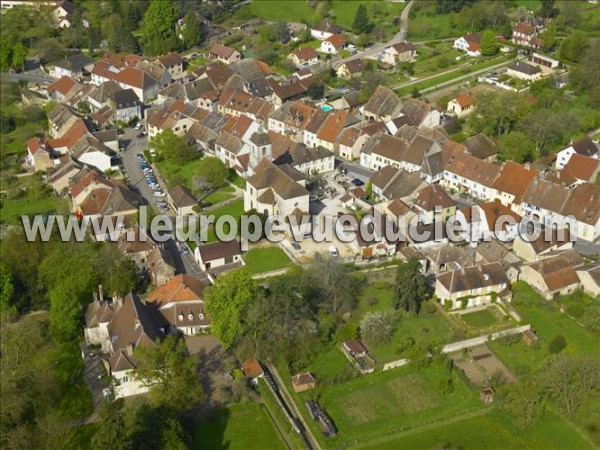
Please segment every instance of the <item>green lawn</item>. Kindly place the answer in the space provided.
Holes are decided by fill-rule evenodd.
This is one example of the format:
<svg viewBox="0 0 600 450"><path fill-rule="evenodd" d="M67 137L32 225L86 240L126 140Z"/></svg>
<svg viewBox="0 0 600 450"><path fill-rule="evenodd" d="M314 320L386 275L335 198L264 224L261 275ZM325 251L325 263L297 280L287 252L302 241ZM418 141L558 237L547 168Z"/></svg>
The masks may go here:
<svg viewBox="0 0 600 450"><path fill-rule="evenodd" d="M0 222L10 224L21 224L21 214L32 216L38 214L58 213L59 214L68 214L69 210L69 203L65 200L59 200L53 192L47 192L38 196L26 193L18 197L6 197L2 199L2 203L0 211Z"/></svg>
<svg viewBox="0 0 600 450"><path fill-rule="evenodd" d="M219 217L227 215L231 216L235 218L239 225L239 220L241 215L243 214L244 202L243 198L239 198L223 206L216 208L208 210L202 210L202 214L208 216L214 216L215 218L213 222L214 224L218 219ZM215 242L218 240L216 234L214 230L214 226L210 226L208 231L207 242ZM238 236L239 234L239 227L238 228Z"/></svg>
<svg viewBox="0 0 600 450"><path fill-rule="evenodd" d="M550 354L547 347L550 341L559 334L563 335L567 342L567 346L562 352L570 354L597 356L600 348L600 338L586 329L569 316L561 313L554 302L545 300L527 284L523 282L517 282L512 286L513 296L513 304L515 308L523 318L523 323L530 323L540 340L531 347L526 346L521 340L509 346L503 341L496 341L491 344L493 350L504 363L519 376L540 368Z"/></svg>
<svg viewBox="0 0 600 450"><path fill-rule="evenodd" d="M211 206L234 198L234 189L231 185L226 185L204 198L202 202L207 205Z"/></svg>
<svg viewBox="0 0 600 450"><path fill-rule="evenodd" d="M487 309L461 315L460 317L469 327L474 328L487 328L495 324L498 320L496 316L490 311Z"/></svg>
<svg viewBox="0 0 600 450"><path fill-rule="evenodd" d="M266 413L258 403L244 403L232 406L214 413L207 419L198 424L193 438L192 449L199 450L216 450L220 449L234 450L238 449L245 450L284 449L284 446Z"/></svg>
<svg viewBox="0 0 600 450"><path fill-rule="evenodd" d="M404 3L395 2L373 1L361 1L333 0L331 3L331 11L333 15L333 20L340 26L348 30L352 29L356 12L361 3L366 5L369 17L376 28L383 29L389 34L398 32L399 26L392 23L394 19L399 17L405 5Z"/></svg>
<svg viewBox="0 0 600 450"><path fill-rule="evenodd" d="M291 262L289 258L279 246L271 246L269 247L257 248L249 250L244 256L244 260L246 264L246 268L251 274L255 274L280 269L288 266Z"/></svg>
<svg viewBox="0 0 600 450"><path fill-rule="evenodd" d="M441 70L445 70L459 64L464 63L464 61L457 61L455 57L463 55L463 52L453 48L451 42L443 42L434 44L419 46L417 49L417 58L414 67L415 76L423 76L437 72Z"/></svg>
<svg viewBox="0 0 600 450"><path fill-rule="evenodd" d="M413 338L416 345L436 347L454 340L454 335L451 323L436 309L431 300L423 304L420 314L416 317L411 314L405 314L396 310L393 289L381 283L374 283L362 289L357 310L353 313L353 318L358 324L366 312L381 311L386 311L397 316L396 332L390 343L379 346L368 346L370 352L379 365L403 357L398 352L399 343L408 337Z"/></svg>
<svg viewBox="0 0 600 450"><path fill-rule="evenodd" d="M490 409L487 413L473 417L469 417L438 426L426 427L421 431L408 432L391 439L382 438L360 448L383 449L411 449L455 448L463 450L496 449L526 449L565 450L594 448L580 434L556 414L548 412L541 422L526 429L516 429L509 418L496 409Z"/></svg>
<svg viewBox="0 0 600 450"><path fill-rule="evenodd" d="M374 438L402 431L418 425L428 423L481 407L481 403L473 391L462 382L456 375L447 373L442 365L434 364L426 368L418 369L410 366L365 376L336 385L318 388L318 392L302 394L301 398L306 399L317 394L319 398L319 402L331 417L339 431L337 436L326 441L333 447L343 447L347 445L367 444ZM443 394L435 389L436 382L443 378L451 378L454 388L453 393Z"/></svg>
<svg viewBox="0 0 600 450"><path fill-rule="evenodd" d="M416 15L411 11L411 15L408 34L408 39L412 41L417 40L417 41L438 39L442 39L461 36L466 30L461 29L457 22L458 14L438 14L434 12L420 12Z"/></svg>
<svg viewBox="0 0 600 450"><path fill-rule="evenodd" d="M301 22L313 23L316 19L315 10L311 8L306 1L300 0L289 1L273 0L256 0L242 8L249 10L250 14L270 21Z"/></svg>

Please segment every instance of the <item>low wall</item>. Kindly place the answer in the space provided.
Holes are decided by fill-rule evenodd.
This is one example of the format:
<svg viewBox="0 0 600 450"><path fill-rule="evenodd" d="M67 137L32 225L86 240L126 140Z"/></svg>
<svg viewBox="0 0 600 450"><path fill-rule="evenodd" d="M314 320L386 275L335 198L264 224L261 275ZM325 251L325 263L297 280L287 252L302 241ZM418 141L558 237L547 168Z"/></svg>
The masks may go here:
<svg viewBox="0 0 600 450"><path fill-rule="evenodd" d="M383 372L394 368L401 367L405 365L409 362L409 360L405 358L398 360L384 364L383 368Z"/></svg>
<svg viewBox="0 0 600 450"><path fill-rule="evenodd" d="M442 349L443 354L450 353L472 347L484 344L490 340L495 340L507 336L521 333L532 328L530 324L513 328L465 340L445 345Z"/></svg>

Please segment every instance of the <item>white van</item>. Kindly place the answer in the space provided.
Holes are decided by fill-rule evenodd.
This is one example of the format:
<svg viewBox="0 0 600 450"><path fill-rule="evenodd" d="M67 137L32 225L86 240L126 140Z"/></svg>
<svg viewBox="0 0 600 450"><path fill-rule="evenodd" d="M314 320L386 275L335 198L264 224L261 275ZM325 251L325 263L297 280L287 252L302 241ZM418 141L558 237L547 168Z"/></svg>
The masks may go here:
<svg viewBox="0 0 600 450"><path fill-rule="evenodd" d="M330 256L335 258L339 257L339 253L338 249L334 246L332 246L334 245L330 246L328 250Z"/></svg>

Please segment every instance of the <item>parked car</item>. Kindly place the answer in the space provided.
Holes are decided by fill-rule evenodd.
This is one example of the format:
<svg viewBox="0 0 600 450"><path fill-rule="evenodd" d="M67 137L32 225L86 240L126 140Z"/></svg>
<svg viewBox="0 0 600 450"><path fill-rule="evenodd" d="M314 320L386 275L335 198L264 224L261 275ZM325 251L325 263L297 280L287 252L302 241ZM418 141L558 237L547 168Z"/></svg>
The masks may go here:
<svg viewBox="0 0 600 450"><path fill-rule="evenodd" d="M142 123L140 122L138 122L135 126L134 128L137 130L140 130L142 127Z"/></svg>
<svg viewBox="0 0 600 450"><path fill-rule="evenodd" d="M294 249L298 251L301 250L301 245L296 242L292 242L292 244L291 244Z"/></svg>
<svg viewBox="0 0 600 450"><path fill-rule="evenodd" d="M167 195L164 192L160 191L154 191L153 195L157 197L164 197Z"/></svg>
<svg viewBox="0 0 600 450"><path fill-rule="evenodd" d="M137 138L142 138L146 135L144 134L146 133L142 132L137 134Z"/></svg>
<svg viewBox="0 0 600 450"><path fill-rule="evenodd" d="M331 257L339 257L339 253L338 249L334 246L330 246L328 250Z"/></svg>
<svg viewBox="0 0 600 450"><path fill-rule="evenodd" d="M190 254L189 253L189 251L187 247L187 246L183 245L180 250L181 254L186 255Z"/></svg>
<svg viewBox="0 0 600 450"><path fill-rule="evenodd" d="M351 182L354 186L358 187L364 185L364 182L361 180L357 178L356 178L351 181Z"/></svg>

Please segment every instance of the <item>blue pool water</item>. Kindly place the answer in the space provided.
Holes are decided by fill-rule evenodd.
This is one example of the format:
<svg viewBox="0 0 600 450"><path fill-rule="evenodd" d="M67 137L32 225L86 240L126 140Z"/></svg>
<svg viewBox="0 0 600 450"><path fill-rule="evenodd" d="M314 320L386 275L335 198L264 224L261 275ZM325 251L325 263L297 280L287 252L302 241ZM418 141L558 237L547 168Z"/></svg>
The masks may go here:
<svg viewBox="0 0 600 450"><path fill-rule="evenodd" d="M321 105L321 110L328 112L334 109L333 108L333 107L329 105L325 104L326 105Z"/></svg>

